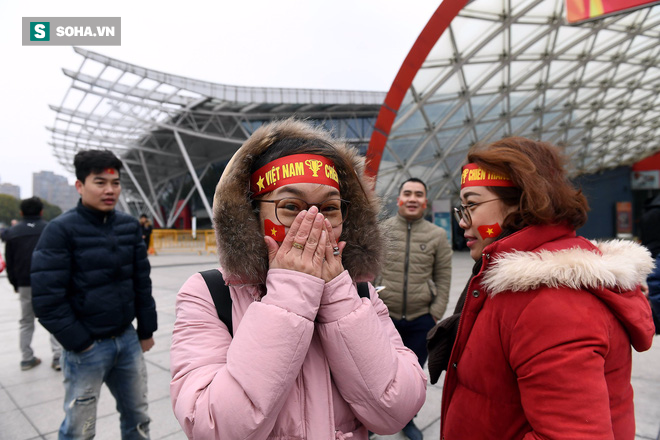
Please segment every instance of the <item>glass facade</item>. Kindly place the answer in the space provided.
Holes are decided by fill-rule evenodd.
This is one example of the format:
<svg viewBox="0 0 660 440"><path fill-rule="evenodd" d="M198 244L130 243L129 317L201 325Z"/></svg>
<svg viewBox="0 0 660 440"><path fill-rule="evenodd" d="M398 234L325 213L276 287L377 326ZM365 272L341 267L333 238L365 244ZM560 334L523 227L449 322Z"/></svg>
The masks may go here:
<svg viewBox="0 0 660 440"><path fill-rule="evenodd" d="M476 0L468 3L436 42L415 77L399 109L384 149L378 173L377 190L391 205L400 183L410 177L419 177L429 184L429 199L452 198L458 193L460 172L467 150L476 142L490 142L506 136L525 136L562 146L571 157L570 174L576 176L632 163L658 150L660 71L658 60L660 37L660 5L606 18L581 25L569 25L565 18L565 0L534 0L508 1Z"/></svg>

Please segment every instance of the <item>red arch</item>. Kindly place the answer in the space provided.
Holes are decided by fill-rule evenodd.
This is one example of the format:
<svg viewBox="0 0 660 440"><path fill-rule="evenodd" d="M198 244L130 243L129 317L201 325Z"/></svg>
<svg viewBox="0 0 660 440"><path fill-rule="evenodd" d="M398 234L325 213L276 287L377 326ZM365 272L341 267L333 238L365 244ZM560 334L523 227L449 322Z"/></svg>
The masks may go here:
<svg viewBox="0 0 660 440"><path fill-rule="evenodd" d="M384 149L392 126L403 99L417 73L433 47L451 22L468 2L470 0L443 0L422 31L402 64L382 105L371 137L366 155L366 174L373 177L377 176Z"/></svg>

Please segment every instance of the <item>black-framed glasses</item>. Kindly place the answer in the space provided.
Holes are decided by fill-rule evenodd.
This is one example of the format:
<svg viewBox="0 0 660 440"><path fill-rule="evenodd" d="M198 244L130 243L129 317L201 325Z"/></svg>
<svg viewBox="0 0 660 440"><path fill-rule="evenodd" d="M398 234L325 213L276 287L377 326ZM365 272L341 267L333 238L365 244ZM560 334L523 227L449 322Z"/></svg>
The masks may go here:
<svg viewBox="0 0 660 440"><path fill-rule="evenodd" d="M312 206L316 206L329 222L333 228L342 224L347 219L349 201L337 198L329 199L319 203L309 203L301 199L289 197L284 199L270 200L259 199L258 202L271 203L275 203L275 212L277 220L283 225L287 227L291 226L297 215L303 210L307 210Z"/></svg>
<svg viewBox="0 0 660 440"><path fill-rule="evenodd" d="M471 215L470 214L470 210L482 204L498 200L502 200L499 198L493 199L476 203L460 204L458 207L454 207L454 215L457 222L460 223L462 219L466 225L466 227L470 227L472 223Z"/></svg>

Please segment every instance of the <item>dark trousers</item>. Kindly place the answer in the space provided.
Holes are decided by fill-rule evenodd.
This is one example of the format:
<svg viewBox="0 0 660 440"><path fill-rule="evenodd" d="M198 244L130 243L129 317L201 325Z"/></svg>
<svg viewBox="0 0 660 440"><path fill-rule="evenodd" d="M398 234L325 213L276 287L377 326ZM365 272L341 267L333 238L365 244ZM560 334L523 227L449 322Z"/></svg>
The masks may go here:
<svg viewBox="0 0 660 440"><path fill-rule="evenodd" d="M424 367L428 354L426 344L426 337L428 332L434 327L435 323L434 319L429 313L410 321L404 319L400 320L391 319L402 339L404 345L409 348L417 355L420 365Z"/></svg>

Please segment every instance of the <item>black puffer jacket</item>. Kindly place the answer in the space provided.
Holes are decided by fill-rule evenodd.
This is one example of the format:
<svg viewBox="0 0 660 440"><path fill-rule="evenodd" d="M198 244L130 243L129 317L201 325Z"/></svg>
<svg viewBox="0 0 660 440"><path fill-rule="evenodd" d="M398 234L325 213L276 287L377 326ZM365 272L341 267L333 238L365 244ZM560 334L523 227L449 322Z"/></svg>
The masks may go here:
<svg viewBox="0 0 660 440"><path fill-rule="evenodd" d="M641 231L641 238L642 244L648 248L654 258L660 255L660 228L658 227L660 224L660 195L659 195L646 204L640 223Z"/></svg>
<svg viewBox="0 0 660 440"><path fill-rule="evenodd" d="M138 221L129 215L114 211L107 213L86 208L79 202L77 207L52 220L43 232L33 255L31 275L34 311L41 323L68 351L81 351L90 346L94 340L114 336L123 332L137 316L138 325L137 332L140 339L149 339L157 328L155 303L151 294L150 266Z"/></svg>
<svg viewBox="0 0 660 440"><path fill-rule="evenodd" d="M18 287L25 287L30 286L30 267L32 254L41 234L47 223L38 216L27 216L20 222L8 230L5 237L6 242L5 251L5 257L7 265L7 273L9 281L17 292Z"/></svg>

